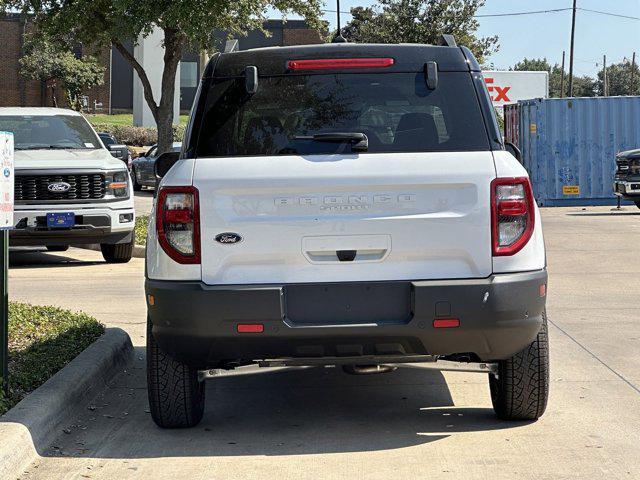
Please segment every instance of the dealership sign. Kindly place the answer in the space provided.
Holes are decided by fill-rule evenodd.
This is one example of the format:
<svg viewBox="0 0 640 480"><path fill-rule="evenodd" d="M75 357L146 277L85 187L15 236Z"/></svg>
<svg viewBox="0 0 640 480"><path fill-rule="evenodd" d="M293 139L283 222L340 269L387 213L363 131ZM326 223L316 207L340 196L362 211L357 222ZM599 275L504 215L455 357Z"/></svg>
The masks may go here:
<svg viewBox="0 0 640 480"><path fill-rule="evenodd" d="M8 229L13 227L14 189L14 138L12 133L0 131L0 230Z"/></svg>
<svg viewBox="0 0 640 480"><path fill-rule="evenodd" d="M494 107L497 107L522 100L537 98L547 98L549 90L548 72L544 71L482 71Z"/></svg>

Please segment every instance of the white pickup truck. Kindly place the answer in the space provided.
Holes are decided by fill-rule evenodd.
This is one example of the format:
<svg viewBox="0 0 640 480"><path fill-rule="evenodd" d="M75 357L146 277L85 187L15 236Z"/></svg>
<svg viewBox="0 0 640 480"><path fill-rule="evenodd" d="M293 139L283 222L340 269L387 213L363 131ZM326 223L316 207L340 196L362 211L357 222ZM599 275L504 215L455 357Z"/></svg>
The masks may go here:
<svg viewBox="0 0 640 480"><path fill-rule="evenodd" d="M10 233L10 246L44 246L51 251L63 251L73 244L100 244L104 259L111 263L124 263L131 259L133 249L135 217L130 177L125 164L111 155L89 123L81 114L71 110L52 108L0 108L0 130L14 133L15 161L15 201L14 228Z"/></svg>
<svg viewBox="0 0 640 480"><path fill-rule="evenodd" d="M384 370L381 364L451 361L488 372L494 410L502 420L536 420L546 409L549 375L545 305L547 276L542 228L527 172L517 160L518 150L503 143L479 65L469 50L446 40L444 46L336 44L258 49L215 55L204 72L180 156L166 153L155 162L161 181L147 241L148 385L152 418L162 427L192 427L202 418L205 392L202 380L214 369L229 369L244 365L275 366L341 365L354 374Z"/></svg>

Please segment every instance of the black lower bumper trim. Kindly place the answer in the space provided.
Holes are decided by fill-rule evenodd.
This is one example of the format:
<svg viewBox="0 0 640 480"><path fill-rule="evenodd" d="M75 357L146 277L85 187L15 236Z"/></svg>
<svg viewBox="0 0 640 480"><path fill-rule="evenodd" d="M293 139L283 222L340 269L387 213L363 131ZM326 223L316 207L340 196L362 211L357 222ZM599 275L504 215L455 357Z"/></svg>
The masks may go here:
<svg viewBox="0 0 640 480"><path fill-rule="evenodd" d="M453 356L466 354L483 362L508 358L521 350L534 339L541 325L546 298L540 296L540 285L547 283L547 270L493 275L484 279L475 279L399 282L358 282L342 284L305 284L306 289L300 290L287 285L209 286L200 282L146 281L146 294L154 296L154 305L148 307L153 333L161 348L179 360L204 368L217 366L220 362L253 361L278 358L365 357L375 355L420 355ZM317 312L303 315L303 302L286 296L306 292L315 285L320 290L309 295L314 300L309 308L322 309L320 292L328 286L344 285L347 291L356 292L367 286L389 294L394 304L388 322L378 314L372 322L365 322L367 307L356 297L346 304L326 307L335 318L335 322ZM263 333L237 333L239 323L261 323L264 327ZM461 325L456 328L434 328L433 321L439 318L457 318ZM399 299L403 288L385 288L391 285L403 284L408 286L406 304L409 317L403 317L404 306ZM345 323L339 309L351 309L358 311L355 324ZM287 305L294 305L297 317L304 316L304 322L297 322L289 316Z"/></svg>

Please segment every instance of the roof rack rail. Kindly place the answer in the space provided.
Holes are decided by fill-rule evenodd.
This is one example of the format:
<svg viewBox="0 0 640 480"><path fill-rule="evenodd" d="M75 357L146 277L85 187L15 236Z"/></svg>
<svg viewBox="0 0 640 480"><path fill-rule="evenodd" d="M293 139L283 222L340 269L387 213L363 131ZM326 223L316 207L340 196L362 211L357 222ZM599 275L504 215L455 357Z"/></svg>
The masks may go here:
<svg viewBox="0 0 640 480"><path fill-rule="evenodd" d="M439 39L438 45L441 46L453 47L457 47L457 44L453 35L449 34L442 34Z"/></svg>

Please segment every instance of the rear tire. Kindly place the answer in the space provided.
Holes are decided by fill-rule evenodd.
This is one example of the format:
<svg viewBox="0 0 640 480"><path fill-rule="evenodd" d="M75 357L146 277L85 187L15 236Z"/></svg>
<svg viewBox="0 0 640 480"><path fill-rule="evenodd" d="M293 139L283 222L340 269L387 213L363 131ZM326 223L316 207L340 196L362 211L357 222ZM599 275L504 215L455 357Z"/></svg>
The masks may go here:
<svg viewBox="0 0 640 480"><path fill-rule="evenodd" d="M49 252L63 252L68 250L69 249L69 245L47 245L46 247Z"/></svg>
<svg viewBox="0 0 640 480"><path fill-rule="evenodd" d="M498 362L498 377L491 373L489 375L490 386L493 408L499 418L505 420L535 420L542 416L546 409L549 390L549 356L547 322L546 312L543 312L543 323L535 340L520 352L509 359Z"/></svg>
<svg viewBox="0 0 640 480"><path fill-rule="evenodd" d="M199 383L196 369L173 359L160 349L155 340L151 328L151 322L147 319L147 386L150 411L153 420L160 428L188 428L196 426L201 420L204 414L205 396L205 386L204 381Z"/></svg>
<svg viewBox="0 0 640 480"><path fill-rule="evenodd" d="M142 186L137 180L137 176L135 170L136 169L132 167L131 173L133 188L134 191L140 191L142 190Z"/></svg>
<svg viewBox="0 0 640 480"><path fill-rule="evenodd" d="M100 246L103 257L107 263L126 263L130 261L133 254L134 240L128 243L116 244L101 244Z"/></svg>

